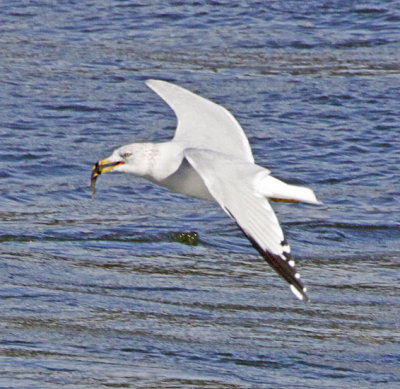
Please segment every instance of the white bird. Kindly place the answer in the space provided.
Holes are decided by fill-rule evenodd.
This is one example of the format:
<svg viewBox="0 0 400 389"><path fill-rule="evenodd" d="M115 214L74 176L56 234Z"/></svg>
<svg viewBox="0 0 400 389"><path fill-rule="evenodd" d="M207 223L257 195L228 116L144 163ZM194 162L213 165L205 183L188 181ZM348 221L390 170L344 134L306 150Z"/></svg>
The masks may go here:
<svg viewBox="0 0 400 389"><path fill-rule="evenodd" d="M93 196L95 192L95 183L99 174L111 171L124 172L145 178L159 185L179 193L217 202L222 208L237 224L252 244L273 269L288 282L291 290L300 300L308 300L306 290L295 267L295 264L290 255L290 248L285 239L277 218L267 199L292 202L300 201L313 204L320 204L311 189L287 184L271 176L270 171L254 163L254 159L247 137L239 124L230 112L223 107L174 84L159 80L149 80L145 83L154 91L170 106L177 116L177 129L172 140L160 143L134 143L122 146L114 151L111 156L94 164L91 184Z"/></svg>

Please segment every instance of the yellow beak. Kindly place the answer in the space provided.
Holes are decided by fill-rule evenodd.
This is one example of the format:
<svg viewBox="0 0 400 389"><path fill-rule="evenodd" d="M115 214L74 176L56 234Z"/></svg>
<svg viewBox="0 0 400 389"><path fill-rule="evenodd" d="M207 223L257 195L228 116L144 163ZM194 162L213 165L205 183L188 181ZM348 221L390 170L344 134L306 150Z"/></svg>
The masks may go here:
<svg viewBox="0 0 400 389"><path fill-rule="evenodd" d="M95 190L95 186L97 178L99 175L113 170L115 167L125 163L122 161L114 162L110 162L109 159L105 159L96 163L93 167L92 173L91 176L91 188L92 196L94 196L96 192Z"/></svg>

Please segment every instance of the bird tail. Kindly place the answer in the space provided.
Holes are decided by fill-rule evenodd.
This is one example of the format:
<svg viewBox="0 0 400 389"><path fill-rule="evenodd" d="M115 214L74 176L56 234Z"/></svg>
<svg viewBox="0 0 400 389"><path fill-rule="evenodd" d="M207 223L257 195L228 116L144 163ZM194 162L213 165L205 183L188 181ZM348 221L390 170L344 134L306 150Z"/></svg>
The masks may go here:
<svg viewBox="0 0 400 389"><path fill-rule="evenodd" d="M264 196L274 201L293 202L303 202L313 204L323 204L319 201L318 201L313 191L309 188L293 185L287 184L280 180L275 178L270 175L263 174L256 184L259 192Z"/></svg>

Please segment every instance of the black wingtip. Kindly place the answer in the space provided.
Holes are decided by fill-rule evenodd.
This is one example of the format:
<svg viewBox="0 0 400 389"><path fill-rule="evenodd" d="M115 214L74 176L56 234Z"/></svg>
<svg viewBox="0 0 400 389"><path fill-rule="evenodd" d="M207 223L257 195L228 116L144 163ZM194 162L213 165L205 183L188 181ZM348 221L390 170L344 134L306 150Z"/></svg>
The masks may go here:
<svg viewBox="0 0 400 389"><path fill-rule="evenodd" d="M252 244L272 268L285 280L289 283L290 289L295 296L300 300L304 302L308 302L307 290L303 283L300 279L300 275L294 266L291 266L292 261L293 262L289 253L283 253L284 258L278 255L273 254L267 251L264 251L253 239L247 236Z"/></svg>
<svg viewBox="0 0 400 389"><path fill-rule="evenodd" d="M294 263L289 252L288 253L289 246L284 238L281 243L282 249L282 255L274 254L263 249L237 222L236 219L230 211L226 207L225 210L235 222L254 247L274 270L285 280L288 282L291 291L297 298L305 303L309 301L307 294L307 289L300 280L300 275L295 268ZM286 251L284 250L286 245Z"/></svg>
<svg viewBox="0 0 400 389"><path fill-rule="evenodd" d="M300 279L300 275L294 266L294 262L291 258L291 255L287 252L283 252L282 256L275 254L269 252L262 249L258 243L248 234L241 228L242 231L252 244L253 246L261 255L267 262L282 278L286 280L289 284L290 289L295 296L299 299L304 302L308 302L307 289L304 285ZM287 246L286 241L282 241L282 246Z"/></svg>
<svg viewBox="0 0 400 389"><path fill-rule="evenodd" d="M300 291L295 285L291 284L290 285L290 289L292 292L297 298L305 303L309 302L309 299L306 293L307 290L304 286Z"/></svg>

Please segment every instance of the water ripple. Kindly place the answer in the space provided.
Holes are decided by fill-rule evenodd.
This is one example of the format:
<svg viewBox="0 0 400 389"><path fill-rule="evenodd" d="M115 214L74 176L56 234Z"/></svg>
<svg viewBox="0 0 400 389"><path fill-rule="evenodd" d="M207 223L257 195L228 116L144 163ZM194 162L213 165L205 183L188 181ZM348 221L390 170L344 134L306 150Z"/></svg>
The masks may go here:
<svg viewBox="0 0 400 389"><path fill-rule="evenodd" d="M75 3L8 2L1 5L0 22L1 65L0 156L0 285L0 385L11 387L150 387L174 388L335 387L399 387L399 298L398 275L400 259L399 155L399 10L395 2L357 4L338 2L253 2L251 6L230 1L165 3L102 1ZM168 107L143 84L149 77L172 80L227 107L241 123L249 137L257 161L283 180L312 187L324 204L320 206L273 204L311 297L311 304L300 305L224 213L217 206L176 195L135 178L117 174L100 177L97 198L92 201L89 187L91 166L120 145L135 141L167 140L171 138L177 121ZM195 231L195 243L185 238Z"/></svg>

